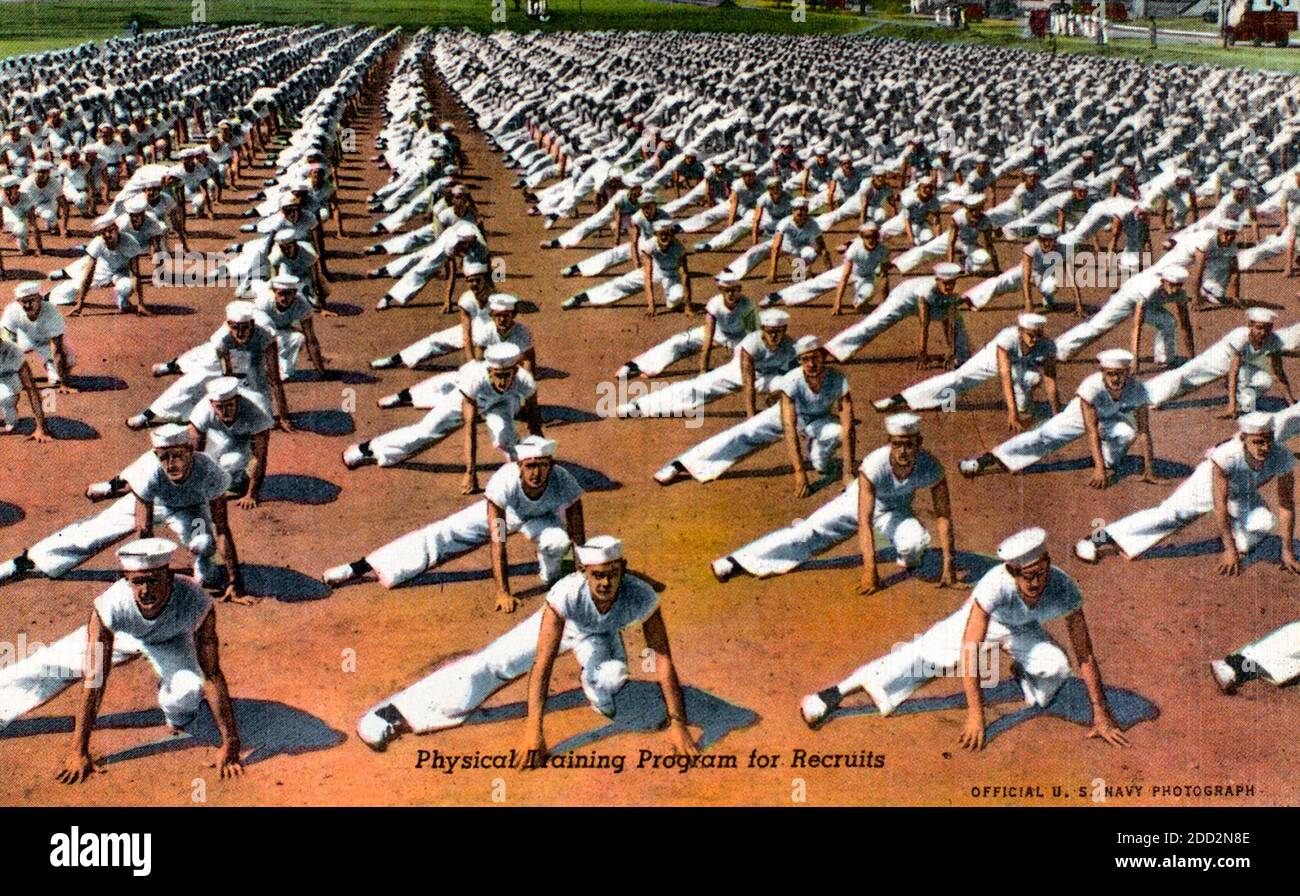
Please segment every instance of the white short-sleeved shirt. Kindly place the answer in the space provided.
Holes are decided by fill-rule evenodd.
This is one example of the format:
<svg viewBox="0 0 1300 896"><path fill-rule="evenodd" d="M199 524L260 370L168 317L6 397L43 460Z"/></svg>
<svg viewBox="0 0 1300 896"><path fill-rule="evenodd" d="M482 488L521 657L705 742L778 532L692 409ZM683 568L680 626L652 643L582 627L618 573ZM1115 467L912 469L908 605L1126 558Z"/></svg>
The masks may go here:
<svg viewBox="0 0 1300 896"><path fill-rule="evenodd" d="M533 377L524 369L518 369L513 382L509 388L503 392L498 392L491 382L486 362L474 361L462 366L460 376L460 391L473 402L481 413L500 408L512 417L517 413L524 402L535 394L536 386Z"/></svg>
<svg viewBox="0 0 1300 896"><path fill-rule="evenodd" d="M1229 486L1229 499L1241 503L1255 502L1258 491L1270 481L1293 470L1295 465L1295 457L1283 445L1275 444L1259 470L1252 468L1246 460L1243 443L1239 437L1234 437L1210 450L1210 461L1227 475Z"/></svg>
<svg viewBox="0 0 1300 896"><path fill-rule="evenodd" d="M549 591L546 599L549 606L563 619L584 636L611 636L629 626L644 621L658 608L659 597L650 585L635 575L625 573L621 581L618 595L609 611L603 615L596 609L585 576L577 571L559 580Z"/></svg>
<svg viewBox="0 0 1300 896"><path fill-rule="evenodd" d="M1260 348L1256 349L1249 341L1249 328L1243 326L1233 330L1223 338L1224 343L1241 358L1241 363L1265 370L1270 369L1272 357L1283 351L1284 346L1279 336L1275 332L1271 332Z"/></svg>
<svg viewBox="0 0 1300 896"><path fill-rule="evenodd" d="M845 252L843 257L844 263L851 265L852 276L859 281L873 282L877 275L882 265L888 262L888 249L883 242L878 242L874 248L868 250L860 240L854 240Z"/></svg>
<svg viewBox="0 0 1300 896"><path fill-rule="evenodd" d="M286 309L282 309L277 305L274 292L268 285L258 289L253 304L265 319L257 321L264 326L268 325L278 331L287 330L312 316L314 309L310 301L300 291Z"/></svg>
<svg viewBox="0 0 1300 896"><path fill-rule="evenodd" d="M825 368L821 389L815 392L809 386L802 367L797 367L779 378L774 385L774 391L779 391L789 396L794 404L798 420L803 421L832 415L839 400L849 393L849 385L847 380L839 370L832 368Z"/></svg>
<svg viewBox="0 0 1300 896"><path fill-rule="evenodd" d="M999 565L985 573L975 587L970 599L985 610L994 621L1011 630L1037 625L1072 614L1082 608L1082 593L1077 583L1066 573L1057 567L1051 566L1046 587L1033 607L1028 606L1021 595L1013 577L1004 565Z"/></svg>
<svg viewBox="0 0 1300 896"><path fill-rule="evenodd" d="M485 496L489 501L522 520L559 515L581 498L583 490L575 478L565 469L557 464L553 465L545 490L537 499L529 498L523 488L517 463L507 463L495 472L486 483Z"/></svg>
<svg viewBox="0 0 1300 896"><path fill-rule="evenodd" d="M14 343L4 339L0 339L0 377L14 376L25 364L25 352Z"/></svg>
<svg viewBox="0 0 1300 896"><path fill-rule="evenodd" d="M21 305L16 300L7 305L0 317L0 327L12 334L16 337L20 348L27 350L39 345L43 345L53 339L65 334L65 321L59 309L46 300L42 302L36 320L31 320Z"/></svg>
<svg viewBox="0 0 1300 896"><path fill-rule="evenodd" d="M250 394L241 392L234 422L227 424L217 415L211 401L205 399L199 402L191 413L189 421L206 439L204 453L215 460L224 454L236 451L245 455L250 453L253 436L271 430L275 421L251 398Z"/></svg>
<svg viewBox="0 0 1300 896"><path fill-rule="evenodd" d="M506 335L501 335L490 315L484 314L475 318L471 324L471 332L474 346L484 349L493 345L504 343L516 346L522 353L532 348L534 343L529 328L518 322L514 323Z"/></svg>
<svg viewBox="0 0 1300 896"><path fill-rule="evenodd" d="M110 249L102 236L96 236L87 246L85 251L88 256L95 259L98 270L106 270L118 276L128 272L129 262L144 251L133 238L125 234L119 234L117 247Z"/></svg>
<svg viewBox="0 0 1300 896"><path fill-rule="evenodd" d="M1134 377L1129 377L1118 399L1113 398L1105 386L1103 373L1097 371L1085 378L1078 387L1076 393L1080 399L1093 407L1100 421L1128 418L1136 409L1149 405L1152 400L1145 384Z"/></svg>
<svg viewBox="0 0 1300 896"><path fill-rule="evenodd" d="M992 344L1006 352L1009 360L1013 367L1023 369L1030 369L1042 366L1047 359L1056 357L1057 351L1054 341L1046 336L1041 337L1026 351L1020 337L1018 326L1013 325L1004 328L993 338Z"/></svg>
<svg viewBox="0 0 1300 896"><path fill-rule="evenodd" d="M191 638L206 618L212 607L212 600L198 583L188 576L175 575L169 600L158 617L151 620L144 618L136 605L131 587L125 579L118 580L94 600L95 611L104 625L116 635L129 635L145 645L162 644L180 638Z"/></svg>
<svg viewBox="0 0 1300 896"><path fill-rule="evenodd" d="M157 459L150 454L146 463L133 464L124 471L123 477L134 494L142 500L154 502L164 509L206 509L211 501L226 492L231 486L231 477L217 465L216 461L204 454L196 454L190 475L180 483L172 482Z"/></svg>
<svg viewBox="0 0 1300 896"><path fill-rule="evenodd" d="M783 339L776 350L770 350L763 341L761 329L746 336L736 350L743 351L751 357L756 374L767 376L783 374L796 364L796 357L794 353L793 343L788 337Z"/></svg>
<svg viewBox="0 0 1300 896"><path fill-rule="evenodd" d="M651 260L652 277L659 280L670 279L676 280L680 275L680 266L682 258L686 255L686 250L683 244L678 240L674 240L663 250L655 239L648 239L640 242L640 251Z"/></svg>
<svg viewBox="0 0 1300 896"><path fill-rule="evenodd" d="M712 296L706 305L706 313L715 321L715 331L732 344L738 343L750 332L756 330L758 325L755 306L746 298L741 297L734 308L728 309L721 294Z"/></svg>
<svg viewBox="0 0 1300 896"><path fill-rule="evenodd" d="M803 226L796 225L792 216L784 219L777 225L777 233L781 235L786 248L801 248L815 245L818 238L822 236L822 229L811 216L806 220Z"/></svg>
<svg viewBox="0 0 1300 896"><path fill-rule="evenodd" d="M912 503L916 492L934 486L944 478L944 471L938 460L930 452L919 450L912 471L902 480L896 479L890 463L890 445L884 445L870 452L863 460L858 470L872 484L876 501L876 510L878 514L886 510L900 511L909 515L912 513Z"/></svg>

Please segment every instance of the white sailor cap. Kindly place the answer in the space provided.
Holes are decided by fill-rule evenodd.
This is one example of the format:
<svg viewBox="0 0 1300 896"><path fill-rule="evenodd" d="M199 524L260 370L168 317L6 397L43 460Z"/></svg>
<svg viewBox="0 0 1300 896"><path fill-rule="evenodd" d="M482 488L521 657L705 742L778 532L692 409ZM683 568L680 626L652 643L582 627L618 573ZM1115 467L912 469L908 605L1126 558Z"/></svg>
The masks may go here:
<svg viewBox="0 0 1300 896"><path fill-rule="evenodd" d="M764 183L766 187L780 187L783 185L781 179L775 176L771 176L766 179Z"/></svg>
<svg viewBox="0 0 1300 896"><path fill-rule="evenodd" d="M299 288L301 284L301 280L296 276L290 273L282 272L271 279L270 284L273 289L278 290L295 290Z"/></svg>
<svg viewBox="0 0 1300 896"><path fill-rule="evenodd" d="M653 192L646 191L637 199L638 205L658 204L658 199Z"/></svg>
<svg viewBox="0 0 1300 896"><path fill-rule="evenodd" d="M1038 226L1037 235L1042 238L1057 238L1060 234L1060 230L1057 225L1049 223L1045 223Z"/></svg>
<svg viewBox="0 0 1300 896"><path fill-rule="evenodd" d="M1184 168L1180 168L1176 170L1175 175L1176 179L1185 180L1192 178L1193 173L1190 169Z"/></svg>
<svg viewBox="0 0 1300 896"><path fill-rule="evenodd" d="M38 281L26 281L18 284L14 290L14 298L19 299L42 295L42 284Z"/></svg>
<svg viewBox="0 0 1300 896"><path fill-rule="evenodd" d="M822 350L822 341L818 336L809 334L801 337L794 342L794 352L796 356L800 356Z"/></svg>
<svg viewBox="0 0 1300 896"><path fill-rule="evenodd" d="M942 262L935 265L933 269L935 277L941 280L955 280L961 275L962 269L960 265L952 262Z"/></svg>
<svg viewBox="0 0 1300 896"><path fill-rule="evenodd" d="M599 565L621 559L623 555L621 539L608 535L599 535L588 539L584 544L575 546L575 555L577 562L585 566Z"/></svg>
<svg viewBox="0 0 1300 896"><path fill-rule="evenodd" d="M1161 279L1172 284L1183 284L1188 278L1189 274L1185 267L1178 265L1171 265L1161 269L1160 274Z"/></svg>
<svg viewBox="0 0 1300 896"><path fill-rule="evenodd" d="M977 164L981 164L989 162L989 157L983 153L979 153L974 156L974 160Z"/></svg>
<svg viewBox="0 0 1300 896"><path fill-rule="evenodd" d="M997 555L1005 564L1013 566L1022 566L1035 562L1045 554L1047 533L1043 528L1032 527L1013 534L1004 540L997 549Z"/></svg>
<svg viewBox="0 0 1300 896"><path fill-rule="evenodd" d="M254 317L255 307L251 302L240 300L227 303L225 315L228 323L240 323L252 321Z"/></svg>
<svg viewBox="0 0 1300 896"><path fill-rule="evenodd" d="M659 219L654 224L653 231L655 234L666 233L673 233L676 229L677 225L670 219Z"/></svg>
<svg viewBox="0 0 1300 896"><path fill-rule="evenodd" d="M105 213L94 220L92 224L92 232L99 233L116 226L116 217L110 213Z"/></svg>
<svg viewBox="0 0 1300 896"><path fill-rule="evenodd" d="M746 162L741 164L738 171L742 174L752 173L756 173L757 169L754 164Z"/></svg>
<svg viewBox="0 0 1300 896"><path fill-rule="evenodd" d="M7 175L0 179L0 188L5 189L15 188L21 185L20 179L15 176Z"/></svg>
<svg viewBox="0 0 1300 896"><path fill-rule="evenodd" d="M1241 416L1238 420L1239 433L1246 435L1254 435L1273 432L1273 415L1265 412L1255 411Z"/></svg>
<svg viewBox="0 0 1300 896"><path fill-rule="evenodd" d="M985 201L984 194L969 194L963 198L962 203L966 208L973 208L982 205Z"/></svg>
<svg viewBox="0 0 1300 896"><path fill-rule="evenodd" d="M281 228L274 233L274 242L293 242L297 241L297 235L296 231L290 228Z"/></svg>
<svg viewBox="0 0 1300 896"><path fill-rule="evenodd" d="M484 263L468 259L462 262L462 274L467 277L482 275L488 273L488 266Z"/></svg>
<svg viewBox="0 0 1300 896"><path fill-rule="evenodd" d="M234 397L238 393L239 380L231 376L222 376L210 380L206 385L206 396L213 401L224 401Z"/></svg>
<svg viewBox="0 0 1300 896"><path fill-rule="evenodd" d="M1247 310L1246 315L1247 320L1252 323L1263 323L1272 324L1276 322L1277 316L1277 312L1270 309L1259 307L1252 307Z"/></svg>
<svg viewBox="0 0 1300 896"><path fill-rule="evenodd" d="M886 416L884 423L887 434L891 436L908 436L918 434L920 429L920 417L913 413L905 412Z"/></svg>
<svg viewBox="0 0 1300 896"><path fill-rule="evenodd" d="M722 286L740 286L742 279L739 275L732 271L724 269L715 276L716 282Z"/></svg>
<svg viewBox="0 0 1300 896"><path fill-rule="evenodd" d="M1046 326L1047 320L1045 316L1035 313L1020 313L1017 319L1018 327L1029 330L1041 330Z"/></svg>
<svg viewBox="0 0 1300 896"><path fill-rule="evenodd" d="M888 174L888 170L885 166L877 164L872 166L871 171L872 176L884 176Z"/></svg>
<svg viewBox="0 0 1300 896"><path fill-rule="evenodd" d="M129 199L125 204L125 210L130 214L142 214L148 210L148 201L142 194L137 194Z"/></svg>
<svg viewBox="0 0 1300 896"><path fill-rule="evenodd" d="M1077 179L1072 182L1071 187L1072 190L1088 190L1089 186L1087 182L1081 179Z"/></svg>
<svg viewBox="0 0 1300 896"><path fill-rule="evenodd" d="M280 202L280 209L286 209L292 207L296 207L301 205L299 198L291 193L284 195Z"/></svg>
<svg viewBox="0 0 1300 896"><path fill-rule="evenodd" d="M498 369L510 368L518 364L522 354L519 348L511 343L498 343L486 348L484 352L484 360L489 368Z"/></svg>
<svg viewBox="0 0 1300 896"><path fill-rule="evenodd" d="M117 554L122 571L137 572L163 568L168 566L178 547L174 542L163 538L146 538L131 541L119 548Z"/></svg>
<svg viewBox="0 0 1300 896"><path fill-rule="evenodd" d="M765 309L759 314L760 325L765 328L787 327L791 316L786 311L779 309Z"/></svg>
<svg viewBox="0 0 1300 896"><path fill-rule="evenodd" d="M53 168L52 163L46 160L37 160L32 167L35 172L50 172Z"/></svg>
<svg viewBox="0 0 1300 896"><path fill-rule="evenodd" d="M515 311L519 300L513 295L502 293L492 293L488 299L488 306L490 311Z"/></svg>
<svg viewBox="0 0 1300 896"><path fill-rule="evenodd" d="M797 197L791 201L791 209L807 209L809 204L807 199L804 197Z"/></svg>
<svg viewBox="0 0 1300 896"><path fill-rule="evenodd" d="M188 427L172 423L168 423L155 428L151 433L151 443L153 448L160 448L190 445Z"/></svg>
<svg viewBox="0 0 1300 896"><path fill-rule="evenodd" d="M1244 179L1238 178L1231 182L1231 189L1235 190L1240 189L1247 189L1250 187L1250 183Z"/></svg>
<svg viewBox="0 0 1300 896"><path fill-rule="evenodd" d="M1103 370L1114 370L1129 369L1133 359L1132 353L1127 350L1119 348L1103 350L1097 356L1098 363Z"/></svg>
<svg viewBox="0 0 1300 896"><path fill-rule="evenodd" d="M643 185L644 179L639 176L632 174L624 176L623 181L626 187L639 187Z"/></svg>
<svg viewBox="0 0 1300 896"><path fill-rule="evenodd" d="M875 220L869 220L860 225L859 230L860 235L880 231L880 226Z"/></svg>
<svg viewBox="0 0 1300 896"><path fill-rule="evenodd" d="M1025 176L1033 176L1039 174L1039 168L1035 165L1030 165L1021 169L1021 174Z"/></svg>
<svg viewBox="0 0 1300 896"><path fill-rule="evenodd" d="M524 460L551 457L555 455L557 447L557 441L540 436L531 435L517 442L516 447L516 456L520 461Z"/></svg>

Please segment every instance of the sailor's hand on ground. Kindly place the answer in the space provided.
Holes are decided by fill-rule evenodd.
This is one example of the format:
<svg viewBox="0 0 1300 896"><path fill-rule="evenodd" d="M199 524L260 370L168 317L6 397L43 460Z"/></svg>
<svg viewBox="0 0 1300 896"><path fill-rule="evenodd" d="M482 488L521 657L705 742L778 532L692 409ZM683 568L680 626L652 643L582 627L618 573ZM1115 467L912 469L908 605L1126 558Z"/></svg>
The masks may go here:
<svg viewBox="0 0 1300 896"><path fill-rule="evenodd" d="M53 441L54 437L46 427L37 427L34 431L27 439L41 443L47 443Z"/></svg>
<svg viewBox="0 0 1300 896"><path fill-rule="evenodd" d="M985 726L982 714L978 713L970 713L959 737L959 742L966 750L977 751L982 750L985 744Z"/></svg>
<svg viewBox="0 0 1300 896"><path fill-rule="evenodd" d="M699 755L700 751L687 726L682 723L673 723L670 735L670 740L674 754L692 756Z"/></svg>
<svg viewBox="0 0 1300 896"><path fill-rule="evenodd" d="M856 589L856 593L864 596L872 594L880 590L880 584L878 575L873 569L872 571L864 573Z"/></svg>
<svg viewBox="0 0 1300 896"><path fill-rule="evenodd" d="M258 498L247 494L236 501L236 505L240 508L246 510L255 509L259 504Z"/></svg>
<svg viewBox="0 0 1300 896"><path fill-rule="evenodd" d="M55 385L56 393L65 395L74 394L79 394L80 390L73 386L65 382L61 381Z"/></svg>
<svg viewBox="0 0 1300 896"><path fill-rule="evenodd" d="M281 416L277 415L275 418L275 428L280 431L287 433L291 433L296 432L296 429L287 415Z"/></svg>
<svg viewBox="0 0 1300 896"><path fill-rule="evenodd" d="M498 591L495 601L495 611L510 614L515 612L519 605L519 600L514 596L504 591Z"/></svg>
<svg viewBox="0 0 1300 896"><path fill-rule="evenodd" d="M62 768L56 775L56 781L67 784L73 784L88 780L91 775L103 771L94 762L88 753L75 751L66 758Z"/></svg>
<svg viewBox="0 0 1300 896"><path fill-rule="evenodd" d="M227 779L239 777L245 773L239 755L239 743L227 743L221 747L215 764L219 771L220 778Z"/></svg>
<svg viewBox="0 0 1300 896"><path fill-rule="evenodd" d="M801 471L796 471L795 476L794 494L798 498L806 498L811 492L807 476Z"/></svg>
<svg viewBox="0 0 1300 896"><path fill-rule="evenodd" d="M1110 483L1110 477L1108 471L1104 470L1098 471L1094 470L1089 482L1089 486L1094 489L1102 490L1107 488Z"/></svg>
<svg viewBox="0 0 1300 896"><path fill-rule="evenodd" d="M1217 568L1218 574L1228 576L1235 576L1239 574L1241 568L1240 557L1235 546L1231 544L1224 549L1220 562Z"/></svg>
<svg viewBox="0 0 1300 896"><path fill-rule="evenodd" d="M972 588L971 583L960 579L955 570L950 568L945 568L941 573L937 586L942 589L951 589L966 590Z"/></svg>
<svg viewBox="0 0 1300 896"><path fill-rule="evenodd" d="M259 603L259 598L245 594L241 588L234 584L229 584L222 592L219 598L219 602L230 603L245 606L251 606Z"/></svg>
<svg viewBox="0 0 1300 896"><path fill-rule="evenodd" d="M480 491L480 487L476 475L468 473L462 478L461 495L471 495L476 494Z"/></svg>
<svg viewBox="0 0 1300 896"><path fill-rule="evenodd" d="M1007 426L1009 431L1016 433L1023 432L1026 428L1025 423L1019 415L1015 413L1010 413L1007 418Z"/></svg>
<svg viewBox="0 0 1300 896"><path fill-rule="evenodd" d="M548 751L544 736L539 732L529 732L522 739L515 755L513 765L524 770L539 767L546 758Z"/></svg>
<svg viewBox="0 0 1300 896"><path fill-rule="evenodd" d="M1139 481L1149 484L1158 485L1164 484L1166 480L1152 472L1145 472L1139 477Z"/></svg>
<svg viewBox="0 0 1300 896"><path fill-rule="evenodd" d="M1293 555L1284 555L1280 561L1280 565L1283 570L1293 573L1300 574L1300 564Z"/></svg>
<svg viewBox="0 0 1300 896"><path fill-rule="evenodd" d="M1113 720L1106 719L1090 727L1086 739L1099 738L1113 746L1122 747L1128 746L1129 742Z"/></svg>

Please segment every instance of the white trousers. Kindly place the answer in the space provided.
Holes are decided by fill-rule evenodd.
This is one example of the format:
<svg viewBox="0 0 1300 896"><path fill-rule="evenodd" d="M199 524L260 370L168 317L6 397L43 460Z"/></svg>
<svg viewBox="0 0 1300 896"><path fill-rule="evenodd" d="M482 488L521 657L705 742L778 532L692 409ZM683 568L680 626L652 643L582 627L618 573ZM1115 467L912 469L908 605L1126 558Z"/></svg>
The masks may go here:
<svg viewBox="0 0 1300 896"><path fill-rule="evenodd" d="M132 493L116 500L105 509L68 525L39 541L28 549L27 556L41 574L49 578L58 578L84 563L106 548L135 532L135 510L137 499ZM215 581L216 539L208 505L197 508L170 508L154 505L155 525L164 524L194 556L194 574L201 584L208 585Z"/></svg>
<svg viewBox="0 0 1300 896"><path fill-rule="evenodd" d="M1273 632L1237 651L1271 682L1276 685L1286 684L1300 676L1300 620L1283 626Z"/></svg>
<svg viewBox="0 0 1300 896"><path fill-rule="evenodd" d="M55 305L71 305L75 304L82 279L88 266L95 263L95 269L88 289L112 288L118 309L125 309L134 291L135 279L129 272L115 273L106 265L99 263L87 256L83 257L64 270L68 277L51 288L49 295L50 302Z"/></svg>
<svg viewBox="0 0 1300 896"><path fill-rule="evenodd" d="M701 352L703 348L705 331L702 325L678 333L637 355L632 361L641 372L649 376L657 376L680 360ZM714 340L715 347L725 350L733 350L738 343L730 340L719 330L715 327Z"/></svg>
<svg viewBox="0 0 1300 896"><path fill-rule="evenodd" d="M1018 434L992 449L991 453L1012 472L1018 472L1038 462L1083 436L1086 432L1080 399L1076 396L1062 410L1038 427ZM1114 468L1125 455L1136 435L1136 425L1132 419L1125 417L1098 419L1103 460L1107 467Z"/></svg>
<svg viewBox="0 0 1300 896"><path fill-rule="evenodd" d="M426 361L464 348L464 329L459 323L444 329L435 331L403 349L398 353L403 365L409 368L414 368Z"/></svg>
<svg viewBox="0 0 1300 896"><path fill-rule="evenodd" d="M838 333L825 343L825 347L830 354L842 363L850 358L878 336L903 319L917 314L918 297L911 291L900 285L864 318ZM969 355L968 343L962 315L958 314L955 321L956 359L963 362Z"/></svg>
<svg viewBox="0 0 1300 896"><path fill-rule="evenodd" d="M534 664L542 617L540 610L479 651L442 666L423 679L385 701L399 711L417 734L458 726L496 691L527 674ZM615 696L628 679L626 656L621 633L602 636L583 636L570 624L566 624L560 646L561 652L573 652L582 669L580 679L584 693L594 709L608 715L613 713Z"/></svg>
<svg viewBox="0 0 1300 896"><path fill-rule="evenodd" d="M707 482L718 478L738 461L759 450L781 440L783 433L780 404L775 404L753 416L712 436L674 459L698 481ZM840 443L841 426L833 416L800 421L800 436L809 443L810 460L817 472L826 473Z"/></svg>
<svg viewBox="0 0 1300 896"><path fill-rule="evenodd" d="M1129 559L1137 558L1163 540L1214 509L1211 463L1205 461L1158 506L1138 511L1106 527L1105 531ZM1230 499L1227 506L1235 545L1241 553L1249 552L1276 527L1276 518L1255 493L1250 502L1245 504Z"/></svg>
<svg viewBox="0 0 1300 896"><path fill-rule="evenodd" d="M15 662L0 669L0 731L25 714L48 702L72 685L84 680L87 627L83 625L71 633ZM119 634L115 638L110 664L116 666L144 654L161 680L157 698L167 723L175 727L183 727L193 719L203 699L203 676L192 637L181 637L158 644L144 645L129 635Z"/></svg>
<svg viewBox="0 0 1300 896"><path fill-rule="evenodd" d="M765 535L729 555L745 571L760 578L787 573L858 533L859 486L856 479L840 494L819 508L806 519L796 520L789 525ZM879 549L894 545L900 566L914 567L920 564L931 544L931 536L907 508L888 508L878 503L872 522ZM863 563L874 562L874 558L863 558Z"/></svg>
<svg viewBox="0 0 1300 896"><path fill-rule="evenodd" d="M488 544L490 534L487 518L487 501L481 500L449 516L406 534L368 554L365 558L386 588L394 588L456 556ZM550 515L523 520L507 510L507 533L521 532L536 546L542 583L549 585L558 578L561 562L571 545L564 521L557 516Z"/></svg>
<svg viewBox="0 0 1300 896"><path fill-rule="evenodd" d="M368 441L379 466L392 466L428 449L464 425L459 393L447 396L417 422L381 434ZM514 461L514 447L517 442L515 421L496 409L481 412L481 418L487 427L493 446L501 450L510 460Z"/></svg>
<svg viewBox="0 0 1300 896"><path fill-rule="evenodd" d="M949 407L954 410L957 397L998 376L997 351L980 350L969 360L955 369L931 377L903 390L902 395L912 410L928 410ZM1032 391L1041 381L1041 375L1035 370L1013 363L1010 368L1013 394L1017 411L1023 415L1030 412Z"/></svg>
<svg viewBox="0 0 1300 896"><path fill-rule="evenodd" d="M837 288L843 273L843 265L838 265L818 275L796 282L776 292L784 305L791 306L805 304L825 293ZM850 282L853 288L853 304L855 308L861 307L874 295L875 287L874 279L861 278L850 273Z"/></svg>
<svg viewBox="0 0 1300 896"><path fill-rule="evenodd" d="M956 670L962 658L964 632L970 613L971 601L967 601L961 608L913 640L899 644L889 653L859 668L845 682L863 689L868 693L882 716L887 716L920 687L947 670ZM1044 629L1036 623L1010 630L991 618L985 637L985 644L996 644L1011 655L1021 669L1021 687L1027 705L1043 707L1049 704L1059 689L1071 676L1070 660Z"/></svg>
<svg viewBox="0 0 1300 896"><path fill-rule="evenodd" d="M741 390L743 382L739 361L733 356L732 360L697 376L676 381L630 401L620 410L621 414L635 414L644 417L676 417ZM755 372L755 391L761 393L769 392L775 375L765 375Z"/></svg>
<svg viewBox="0 0 1300 896"><path fill-rule="evenodd" d="M1216 345L1176 368L1159 374L1145 382L1154 408L1164 404L1216 380L1226 377L1231 365L1232 351ZM1274 382L1270 373L1252 365L1243 364L1239 369L1237 387L1238 408L1244 412L1255 409L1259 399L1267 393Z"/></svg>

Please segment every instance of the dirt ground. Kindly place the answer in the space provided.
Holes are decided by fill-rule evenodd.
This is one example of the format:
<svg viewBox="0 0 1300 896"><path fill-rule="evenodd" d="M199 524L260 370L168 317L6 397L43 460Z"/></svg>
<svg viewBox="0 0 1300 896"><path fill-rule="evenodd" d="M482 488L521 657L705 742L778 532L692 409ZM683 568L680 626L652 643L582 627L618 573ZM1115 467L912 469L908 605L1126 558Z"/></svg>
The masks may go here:
<svg viewBox="0 0 1300 896"><path fill-rule="evenodd" d="M1053 554L1081 584L1104 678L1127 713L1151 717L1130 728L1131 748L1112 749L1060 717L1010 719L982 754L965 754L956 743L964 713L934 700L960 691L956 681L938 681L920 693L922 712L887 719L850 713L811 733L798 717L798 701L955 610L965 594L904 578L869 599L853 593L860 574L855 540L803 571L761 582L744 577L717 584L708 561L822 505L838 486L795 500L784 450L774 445L715 483L659 487L650 476L668 458L741 416L738 397L712 405L700 429L678 420L602 420L593 413L599 388L629 356L686 326L679 314L647 320L635 299L610 308L561 313L558 303L579 287L558 272L591 250L538 250L547 233L512 184L514 177L441 93L440 109L459 122L472 163L468 179L489 219L490 247L506 261L506 288L541 309L524 317L539 345L541 403L563 460L591 490L585 500L588 533L613 532L625 539L631 564L662 583L664 612L693 721L703 721L710 757L735 756L737 768L641 768L671 751L665 734L649 729L656 705L653 678L639 671L640 631L627 633L635 683L619 700L631 719L611 727L575 696L576 664L562 658L552 688L568 705L547 714L548 741L594 761L622 757L625 767L512 771L419 768L422 751L474 756L504 753L517 744L522 682L493 696L484 722L425 737L408 736L376 755L355 738L354 723L366 709L453 655L479 648L541 606L531 565L514 577L527 599L516 616L496 614L487 554L471 553L411 586L389 591L372 581L331 590L316 579L322 571L461 507L458 437L399 468L346 471L338 455L348 443L414 419L418 411L378 411L374 400L428 375L410 370L369 372L367 362L451 321L439 311L442 283L435 281L410 309L373 310L388 281L368 280L366 195L386 178L371 158L382 109L372 101L357 126L359 146L342 167L347 238L332 242L336 317L316 322L336 379L294 381L287 393L302 433L273 436L266 502L254 511L232 511L238 546L260 605L219 608L222 662L234 694L250 765L238 783L216 780L210 736L168 740L155 706L156 677L143 661L115 670L91 747L113 761L87 784L70 788L53 781L68 744L76 687L0 733L0 802L7 804L577 804L1091 804L1095 788L1109 788L1107 804L1295 804L1297 693L1257 683L1228 699L1215 690L1205 663L1297 617L1297 582L1269 560L1252 561L1237 580L1216 577L1213 522L1194 524L1159 558L1089 567L1074 560L1069 547L1095 524L1160 501L1175 485L1145 485L1131 474L1104 492L1090 490L1082 442L1027 476L957 477L957 461L1005 438L1005 423L993 385L966 396L959 412L925 415L926 444L950 471L960 567L978 574L1003 536L1026 524L1047 526ZM47 447L13 436L0 440L0 554L10 555L91 510L81 491L134 458L148 443L121 423L164 388L149 366L194 344L219 326L228 289L180 288L148 293L168 313L146 320L98 308L68 326L88 390L58 400L55 428L66 437ZM114 556L108 551L62 581L32 579L0 587L0 639L47 642L75 628L113 575ZM859 411L859 458L883 440L880 418L867 403L914 381L915 321L904 321L846 367ZM1212 387L1152 417L1160 472L1176 481L1234 426L1221 418L1222 388ZM198 248L216 251L236 237L249 188L228 195L215 222L194 222ZM1292 314L1294 286L1276 263L1246 278L1245 296ZM88 238L80 221L74 237L46 241L59 254L19 259L6 248L9 282L68 263L67 248ZM832 334L852 321L830 316L827 297L793 311L791 334ZM1017 300L1010 295L966 319L976 347L1014 319ZM1197 345L1204 347L1239 320L1227 310L1197 316ZM700 299L731 253L693 255ZM1086 355L1061 369L1064 397L1093 369ZM514 564L533 563L526 541L509 544ZM1229 796L1152 788L1230 786ZM1014 700L989 707L989 720L1021 711ZM839 755L840 767L812 767L808 755ZM1074 322L1067 309L1050 316L1049 333ZM767 291L757 271L746 283L753 300ZM1126 326L1095 347L1127 344ZM1084 297L1095 307L1107 290L1088 289ZM1001 244L1004 264L1016 258L1017 246ZM929 500L916 503L928 523Z"/></svg>

